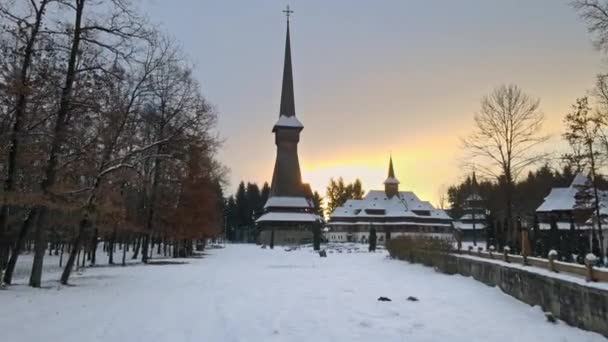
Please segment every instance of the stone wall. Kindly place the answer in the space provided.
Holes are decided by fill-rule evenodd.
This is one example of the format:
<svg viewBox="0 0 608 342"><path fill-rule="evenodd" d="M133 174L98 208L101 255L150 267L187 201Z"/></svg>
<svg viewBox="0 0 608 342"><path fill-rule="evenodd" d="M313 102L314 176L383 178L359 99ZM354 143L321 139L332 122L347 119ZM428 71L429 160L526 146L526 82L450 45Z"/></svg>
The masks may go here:
<svg viewBox="0 0 608 342"><path fill-rule="evenodd" d="M528 304L540 306L544 311L553 313L557 317L569 324L583 329L597 332L608 337L608 291L528 271L524 269L514 268L487 261L460 257L449 254L444 261L436 265L437 269L445 273L469 276L490 286L498 286L506 293Z"/></svg>

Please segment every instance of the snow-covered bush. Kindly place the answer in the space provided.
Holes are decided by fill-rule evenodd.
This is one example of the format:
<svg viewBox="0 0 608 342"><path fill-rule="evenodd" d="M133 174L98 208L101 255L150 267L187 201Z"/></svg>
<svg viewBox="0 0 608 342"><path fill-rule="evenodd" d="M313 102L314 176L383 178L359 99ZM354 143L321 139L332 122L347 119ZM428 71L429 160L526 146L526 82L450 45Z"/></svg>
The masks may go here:
<svg viewBox="0 0 608 342"><path fill-rule="evenodd" d="M447 254L453 250L453 241L446 239L442 239L423 236L400 236L390 240L386 244L386 248L392 258L403 260L416 263L421 263L425 265L437 267L445 262Z"/></svg>
<svg viewBox="0 0 608 342"><path fill-rule="evenodd" d="M588 253L585 257L585 261L588 265L592 265L596 263L598 259L593 253Z"/></svg>

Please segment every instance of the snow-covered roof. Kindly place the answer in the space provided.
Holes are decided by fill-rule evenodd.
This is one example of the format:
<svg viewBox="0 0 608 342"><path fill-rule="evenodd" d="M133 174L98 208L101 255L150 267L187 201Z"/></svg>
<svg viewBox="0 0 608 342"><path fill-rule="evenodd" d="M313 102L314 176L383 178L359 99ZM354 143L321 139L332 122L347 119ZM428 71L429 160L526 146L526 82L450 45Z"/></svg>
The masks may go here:
<svg viewBox="0 0 608 342"><path fill-rule="evenodd" d="M564 211L573 210L576 203L575 195L576 195L579 189L572 187L566 188L552 188L548 196L546 196L543 203L537 208L537 212Z"/></svg>
<svg viewBox="0 0 608 342"><path fill-rule="evenodd" d="M255 221L258 222L267 222L271 221L290 222L321 222L321 218L317 215L312 213L303 213L281 212L267 212Z"/></svg>
<svg viewBox="0 0 608 342"><path fill-rule="evenodd" d="M536 212L566 211L570 211L574 210L576 206L580 207L585 205L580 203L577 206L576 199L576 195L582 190L581 186L587 182L587 178L582 173L578 173L575 177L570 186L565 188L552 188L549 194L545 198L543 203L537 208ZM599 190L598 192L600 203L600 215L608 215L608 191Z"/></svg>
<svg viewBox="0 0 608 342"><path fill-rule="evenodd" d="M403 191L390 198L386 195L384 191L372 190L366 194L365 198L358 200L347 200L344 205L335 209L330 216L330 220L338 220L346 218L372 218L376 217L401 218L416 218L418 222L428 219L437 219L452 220L443 209L435 209L429 202L421 201L412 191Z"/></svg>
<svg viewBox="0 0 608 342"><path fill-rule="evenodd" d="M278 120L275 124L275 127L285 127L298 128L302 128L304 127L302 123L294 116L287 116L281 115Z"/></svg>
<svg viewBox="0 0 608 342"><path fill-rule="evenodd" d="M588 179L584 174L579 172L580 173L577 173L570 186L570 187L574 187L586 185L584 184L587 183Z"/></svg>
<svg viewBox="0 0 608 342"><path fill-rule="evenodd" d="M312 208L312 206L306 198L302 197L273 196L266 201L264 208L273 207L296 208Z"/></svg>

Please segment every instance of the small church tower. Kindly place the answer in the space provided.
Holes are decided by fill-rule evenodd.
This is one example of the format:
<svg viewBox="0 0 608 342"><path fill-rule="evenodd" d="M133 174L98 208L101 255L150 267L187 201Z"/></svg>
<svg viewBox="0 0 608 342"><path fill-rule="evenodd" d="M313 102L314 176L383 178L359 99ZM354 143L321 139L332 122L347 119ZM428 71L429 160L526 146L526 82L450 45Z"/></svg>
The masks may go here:
<svg viewBox="0 0 608 342"><path fill-rule="evenodd" d="M399 193L399 181L395 176L392 159L392 155L389 160L389 165L388 176L384 182L385 188L385 193L388 198L391 198Z"/></svg>

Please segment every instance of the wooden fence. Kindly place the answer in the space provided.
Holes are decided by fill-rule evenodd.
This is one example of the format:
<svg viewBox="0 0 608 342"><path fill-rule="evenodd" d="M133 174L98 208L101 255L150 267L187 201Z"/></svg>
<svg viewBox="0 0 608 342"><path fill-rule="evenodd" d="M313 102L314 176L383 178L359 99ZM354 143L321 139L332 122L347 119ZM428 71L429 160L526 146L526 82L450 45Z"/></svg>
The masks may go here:
<svg viewBox="0 0 608 342"><path fill-rule="evenodd" d="M489 251L471 250L465 251L461 250L456 254L465 255L469 255L487 259L503 261L509 263L516 263L518 264L546 269L552 272L571 274L581 276L590 281L595 281L608 282L608 270L596 268L596 267L571 263L548 259L533 257L528 257L524 259L524 257L520 255Z"/></svg>

